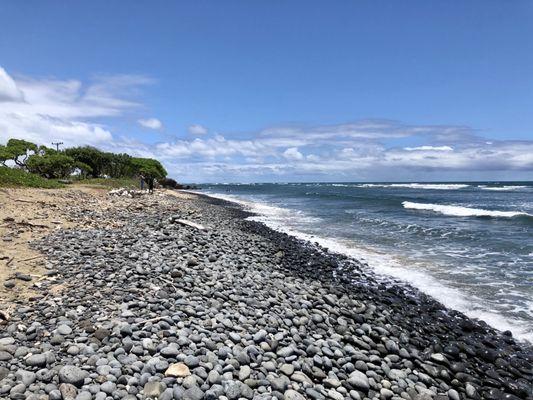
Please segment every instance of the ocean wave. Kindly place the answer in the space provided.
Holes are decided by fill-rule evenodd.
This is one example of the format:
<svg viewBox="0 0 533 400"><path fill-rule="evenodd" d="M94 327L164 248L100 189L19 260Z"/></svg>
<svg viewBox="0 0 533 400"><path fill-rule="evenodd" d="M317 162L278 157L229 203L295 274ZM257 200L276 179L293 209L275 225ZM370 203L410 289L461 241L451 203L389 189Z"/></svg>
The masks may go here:
<svg viewBox="0 0 533 400"><path fill-rule="evenodd" d="M373 188L377 187L384 188L400 188L415 189L438 190L457 190L466 188L471 185L465 184L437 184L407 183L400 183L396 184L359 184L355 187L366 188Z"/></svg>
<svg viewBox="0 0 533 400"><path fill-rule="evenodd" d="M450 216L465 217L488 217L501 218L524 217L533 217L533 214L529 214L521 211L502 211L481 209L458 206L423 203L417 203L405 201L402 204L404 208L409 209L432 211Z"/></svg>
<svg viewBox="0 0 533 400"><path fill-rule="evenodd" d="M514 185L494 186L481 185L477 186L482 190L499 191L511 191L523 189L527 188L527 186L519 185Z"/></svg>

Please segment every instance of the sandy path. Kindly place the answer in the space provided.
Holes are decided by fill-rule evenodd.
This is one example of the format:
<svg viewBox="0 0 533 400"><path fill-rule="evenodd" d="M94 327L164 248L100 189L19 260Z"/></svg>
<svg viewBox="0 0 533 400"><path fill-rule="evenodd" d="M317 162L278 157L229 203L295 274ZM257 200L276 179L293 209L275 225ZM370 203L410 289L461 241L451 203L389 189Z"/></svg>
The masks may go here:
<svg viewBox="0 0 533 400"><path fill-rule="evenodd" d="M37 296L36 287L40 286L43 280L48 279L46 265L46 257L32 248L30 243L47 235L56 229L87 228L97 223L89 218L72 219L72 210L76 208L80 212L98 209L103 210L115 207L123 207L130 203L131 199L124 199L107 195L107 189L90 186L78 185L60 189L4 188L0 188L0 310L8 310L13 307L15 303L21 303ZM184 199L195 198L193 194L168 190L157 190L158 194L169 194ZM14 282L15 286L11 288L5 286L5 282ZM110 226L114 223L109 221Z"/></svg>
<svg viewBox="0 0 533 400"><path fill-rule="evenodd" d="M31 242L44 236L57 229L65 229L84 225L88 222L81 220L75 221L70 219L66 211L74 207L107 206L109 202L106 195L106 190L81 186L55 190L51 189L7 188L0 189L0 307L5 310L10 304L29 299L36 295L34 288L41 281L46 278L45 257L30 246ZM8 288L4 285L6 281L15 281L15 288ZM31 277L31 281L26 281L15 276L19 276Z"/></svg>

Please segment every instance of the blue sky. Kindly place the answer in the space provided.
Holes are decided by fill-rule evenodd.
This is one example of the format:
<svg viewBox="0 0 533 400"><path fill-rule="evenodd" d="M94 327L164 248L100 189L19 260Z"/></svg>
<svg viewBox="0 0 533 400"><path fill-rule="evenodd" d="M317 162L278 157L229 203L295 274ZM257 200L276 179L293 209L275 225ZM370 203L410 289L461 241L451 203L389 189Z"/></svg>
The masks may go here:
<svg viewBox="0 0 533 400"><path fill-rule="evenodd" d="M122 2L2 1L0 10L0 143L15 135L43 143L62 139L68 145L88 144L115 151L123 151L160 158L175 177L183 181L422 180L477 179L533 179L533 1L443 1L181 1Z"/></svg>

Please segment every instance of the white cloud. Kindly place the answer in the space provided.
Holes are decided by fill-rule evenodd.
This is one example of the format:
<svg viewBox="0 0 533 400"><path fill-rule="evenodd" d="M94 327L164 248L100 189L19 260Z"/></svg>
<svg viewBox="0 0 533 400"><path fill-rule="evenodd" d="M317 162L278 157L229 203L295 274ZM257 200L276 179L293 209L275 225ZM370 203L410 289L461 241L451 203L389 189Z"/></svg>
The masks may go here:
<svg viewBox="0 0 533 400"><path fill-rule="evenodd" d="M424 145L426 146L410 147L404 147L404 150L411 151L453 151L453 148L450 146L430 146Z"/></svg>
<svg viewBox="0 0 533 400"><path fill-rule="evenodd" d="M140 106L137 102L131 99L141 86L152 82L149 78L137 75L99 76L86 86L79 80L38 79L23 77L14 79L0 66L0 101L4 100L0 109L0 143L12 137L28 139L40 144L49 144L53 141L63 141L66 146L90 144L95 145L108 145L113 138L111 131L103 124L96 121L97 118L118 117Z"/></svg>
<svg viewBox="0 0 533 400"><path fill-rule="evenodd" d="M284 157L288 160L295 161L299 161L303 159L304 157L302 153L298 151L298 148L294 147L290 148L289 148L283 152L283 157Z"/></svg>
<svg viewBox="0 0 533 400"><path fill-rule="evenodd" d="M197 124L193 124L188 127L188 132L193 135L204 135L208 133L208 129L201 125Z"/></svg>
<svg viewBox="0 0 533 400"><path fill-rule="evenodd" d="M16 102L24 100L23 94L17 86L15 82L7 73L1 66L0 69L0 102Z"/></svg>
<svg viewBox="0 0 533 400"><path fill-rule="evenodd" d="M146 128L154 130L158 130L162 128L163 126L162 122L158 119L154 118L150 118L146 119L139 119L138 122L140 125Z"/></svg>

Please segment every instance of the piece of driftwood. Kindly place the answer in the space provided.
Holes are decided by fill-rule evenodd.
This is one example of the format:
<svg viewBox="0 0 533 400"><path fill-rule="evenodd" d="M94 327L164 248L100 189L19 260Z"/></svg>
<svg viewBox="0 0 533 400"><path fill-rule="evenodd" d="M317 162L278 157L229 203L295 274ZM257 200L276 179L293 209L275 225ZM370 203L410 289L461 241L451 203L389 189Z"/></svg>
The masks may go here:
<svg viewBox="0 0 533 400"><path fill-rule="evenodd" d="M161 316L153 318L144 320L137 323L135 324L140 325L142 325L147 323L152 322L158 321L165 318L170 318L167 316Z"/></svg>
<svg viewBox="0 0 533 400"><path fill-rule="evenodd" d="M18 225L23 225L32 227L45 228L49 229L50 227L47 225L38 224L32 223L28 221L20 221L22 222L17 222Z"/></svg>
<svg viewBox="0 0 533 400"><path fill-rule="evenodd" d="M43 205L48 203L44 202L46 201L39 200L35 201L22 199L13 199L14 201L26 203L35 204L35 203Z"/></svg>
<svg viewBox="0 0 533 400"><path fill-rule="evenodd" d="M44 257L44 255L39 255L35 256L28 258L20 260L18 261L21 262L25 262L40 258Z"/></svg>
<svg viewBox="0 0 533 400"><path fill-rule="evenodd" d="M199 230L208 230L203 225L190 221L182 219L176 219L175 222L186 226L192 227Z"/></svg>

